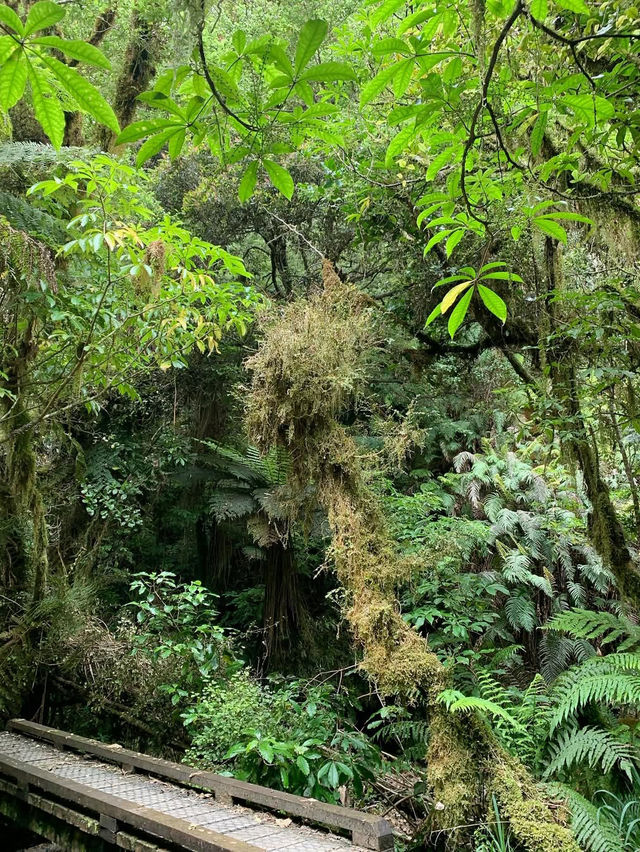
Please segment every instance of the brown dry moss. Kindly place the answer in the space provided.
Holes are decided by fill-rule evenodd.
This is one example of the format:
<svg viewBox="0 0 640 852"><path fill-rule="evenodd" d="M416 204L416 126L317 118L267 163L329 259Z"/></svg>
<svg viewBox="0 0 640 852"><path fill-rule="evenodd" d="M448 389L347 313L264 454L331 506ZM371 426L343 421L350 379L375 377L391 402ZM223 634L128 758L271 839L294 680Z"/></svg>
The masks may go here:
<svg viewBox="0 0 640 852"><path fill-rule="evenodd" d="M484 725L450 716L435 699L447 683L446 670L424 640L401 617L395 588L410 577L414 564L397 553L378 502L367 486L356 444L339 423L340 416L355 405L377 337L371 301L354 287L342 283L328 261L323 266L324 291L263 315L264 340L260 350L247 362L253 379L247 399L246 421L251 441L265 452L275 446L286 447L293 463L288 502L293 508L297 493L302 504L312 481L319 501L327 513L333 539L331 557L346 595L348 620L363 653L362 666L381 692L411 700L419 694L425 698L430 712L429 777L436 807L432 815L432 827L452 829L474 820L487 780L506 816L511 820L513 833L529 852L547 852L551 849L577 850L569 830L557 824L523 767L501 753Z"/></svg>

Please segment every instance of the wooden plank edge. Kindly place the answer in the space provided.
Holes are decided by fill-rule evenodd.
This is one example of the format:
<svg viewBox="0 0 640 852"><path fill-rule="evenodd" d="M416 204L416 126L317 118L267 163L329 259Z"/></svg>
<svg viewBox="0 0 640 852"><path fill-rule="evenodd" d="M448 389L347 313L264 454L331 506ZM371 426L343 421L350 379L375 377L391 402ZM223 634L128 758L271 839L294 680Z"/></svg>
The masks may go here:
<svg viewBox="0 0 640 852"><path fill-rule="evenodd" d="M59 779L52 773L9 758L0 754L0 773L15 779L19 788L33 787L79 806L99 815L104 815L135 829L173 843L191 852L256 852L257 847L196 825L156 810L135 804L116 796L98 791L90 787L68 779Z"/></svg>
<svg viewBox="0 0 640 852"><path fill-rule="evenodd" d="M25 803L29 807L61 821L70 826L90 836L97 837L100 830L100 821L55 801L49 800L40 795L27 791L26 793L17 786L0 778L0 792ZM123 831L119 831L116 836L116 845L128 852L167 852L166 848L160 847L139 837L127 833Z"/></svg>
<svg viewBox="0 0 640 852"><path fill-rule="evenodd" d="M104 760L143 771L150 774L176 781L184 785L212 791L220 801L232 800L259 805L330 827L336 827L351 832L354 844L379 852L394 848L393 829L390 823L382 817L267 788L174 762L164 760L126 749L117 744L110 745L22 719L13 719L7 725L9 730L49 742L60 748L67 748L96 756Z"/></svg>

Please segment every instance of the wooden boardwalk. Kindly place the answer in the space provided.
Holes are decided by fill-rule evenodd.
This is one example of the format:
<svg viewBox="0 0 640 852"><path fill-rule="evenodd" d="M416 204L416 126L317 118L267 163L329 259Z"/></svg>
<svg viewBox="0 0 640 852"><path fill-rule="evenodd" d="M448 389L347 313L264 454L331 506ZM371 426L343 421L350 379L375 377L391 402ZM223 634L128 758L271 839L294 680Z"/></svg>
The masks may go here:
<svg viewBox="0 0 640 852"><path fill-rule="evenodd" d="M394 849L390 823L379 817L299 797L163 760L21 720L13 720L0 736L0 811L11 818L21 806L25 814L49 815L52 822L67 824L87 838L86 844L68 841L67 849L92 849L107 845L139 851L185 849L200 852L252 852L256 850L298 852L353 852ZM327 831L309 827L309 823L323 826ZM349 838L329 831L347 832Z"/></svg>

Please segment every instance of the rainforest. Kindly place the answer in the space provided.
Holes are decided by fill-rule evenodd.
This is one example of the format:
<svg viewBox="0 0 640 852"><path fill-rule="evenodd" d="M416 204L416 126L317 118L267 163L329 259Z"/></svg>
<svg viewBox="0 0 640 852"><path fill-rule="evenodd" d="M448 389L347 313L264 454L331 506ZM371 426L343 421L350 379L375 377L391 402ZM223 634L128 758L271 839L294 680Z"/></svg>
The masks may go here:
<svg viewBox="0 0 640 852"><path fill-rule="evenodd" d="M290 794L382 817L390 822L397 852L631 852L640 849L640 409L640 15L636 0L9 0L0 10L0 727L18 717ZM17 831L9 811L0 809L4 840ZM9 850L36 847L17 835Z"/></svg>

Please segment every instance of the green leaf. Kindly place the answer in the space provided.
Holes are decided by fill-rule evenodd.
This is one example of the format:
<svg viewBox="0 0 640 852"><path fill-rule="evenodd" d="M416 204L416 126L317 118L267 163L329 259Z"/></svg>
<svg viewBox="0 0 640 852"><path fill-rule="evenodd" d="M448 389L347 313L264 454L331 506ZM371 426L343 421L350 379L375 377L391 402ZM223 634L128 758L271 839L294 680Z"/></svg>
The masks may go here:
<svg viewBox="0 0 640 852"><path fill-rule="evenodd" d="M548 112L546 111L540 113L532 129L530 142L532 154L536 157L540 152L547 124Z"/></svg>
<svg viewBox="0 0 640 852"><path fill-rule="evenodd" d="M60 6L55 3L48 0L40 0L30 7L24 30L24 35L27 36L39 30L54 26L58 22L65 16L65 10Z"/></svg>
<svg viewBox="0 0 640 852"><path fill-rule="evenodd" d="M20 48L19 42L12 37L7 35L8 36L0 36L0 66L4 65L15 50Z"/></svg>
<svg viewBox="0 0 640 852"><path fill-rule="evenodd" d="M532 0L530 7L530 11L532 16L538 20L543 21L547 17L548 11L548 0Z"/></svg>
<svg viewBox="0 0 640 852"><path fill-rule="evenodd" d="M247 43L247 38L245 32L241 30L238 30L233 33L232 38L232 44L234 48L238 54L242 54Z"/></svg>
<svg viewBox="0 0 640 852"><path fill-rule="evenodd" d="M583 94L581 95L566 95L561 98L559 103L564 106L568 107L573 111L577 118L592 127L595 120L610 120L615 114L615 108L612 102L603 97L589 94Z"/></svg>
<svg viewBox="0 0 640 852"><path fill-rule="evenodd" d="M443 81L450 84L461 76L463 68L461 57L457 56L450 60L443 72L442 77Z"/></svg>
<svg viewBox="0 0 640 852"><path fill-rule="evenodd" d="M265 743L258 743L258 750L260 754L264 761L268 763L272 763L274 758L274 753L272 748Z"/></svg>
<svg viewBox="0 0 640 852"><path fill-rule="evenodd" d="M558 211L550 213L546 213L536 218L545 219L554 219L579 222L591 225L594 224L593 220L586 216L568 211Z"/></svg>
<svg viewBox="0 0 640 852"><path fill-rule="evenodd" d="M440 152L431 162L426 173L426 181L432 181L445 165L452 161L457 155L461 149L460 145L455 145L447 148Z"/></svg>
<svg viewBox="0 0 640 852"><path fill-rule="evenodd" d="M97 89L74 68L66 65L53 57L47 56L42 59L66 90L74 99L80 108L86 111L98 121L106 126L116 134L120 132L118 121L111 107Z"/></svg>
<svg viewBox="0 0 640 852"><path fill-rule="evenodd" d="M179 126L178 124L170 119L162 118L158 119L146 119L129 124L116 138L116 145L125 144L137 141L143 138L156 133L161 130Z"/></svg>
<svg viewBox="0 0 640 852"><path fill-rule="evenodd" d="M394 77L393 88L396 99L402 98L406 92L412 79L414 68L414 59L411 57L400 62L398 71Z"/></svg>
<svg viewBox="0 0 640 852"><path fill-rule="evenodd" d="M590 11L584 0L555 0L557 6L563 9L579 14L590 14Z"/></svg>
<svg viewBox="0 0 640 852"><path fill-rule="evenodd" d="M448 238L445 246L447 259L449 258L456 247L463 237L467 229L461 228L454 231Z"/></svg>
<svg viewBox="0 0 640 852"><path fill-rule="evenodd" d="M32 97L35 116L54 147L58 149L62 146L65 124L64 113L59 101L43 74L36 71L29 62L27 69L32 93Z"/></svg>
<svg viewBox="0 0 640 852"><path fill-rule="evenodd" d="M285 168L270 160L264 160L263 164L267 172L272 183L286 198L290 200L293 194L294 188L294 184L293 179L290 174Z"/></svg>
<svg viewBox="0 0 640 852"><path fill-rule="evenodd" d="M361 89L360 100L360 105L363 106L369 103L383 91L395 75L400 69L404 61L395 63L382 69Z"/></svg>
<svg viewBox="0 0 640 852"><path fill-rule="evenodd" d="M240 97L237 85L232 76L225 70L216 66L212 66L209 70L218 91L227 99L236 100Z"/></svg>
<svg viewBox="0 0 640 852"><path fill-rule="evenodd" d="M327 31L327 24L324 20L318 19L313 19L306 22L302 28L295 51L295 74L298 75L308 64L325 38Z"/></svg>
<svg viewBox="0 0 640 852"><path fill-rule="evenodd" d="M549 219L545 219L541 217L533 218L532 222L541 232L558 240L566 244L567 240L567 234L564 228L554 221Z"/></svg>
<svg viewBox="0 0 640 852"><path fill-rule="evenodd" d="M377 25L391 17L400 7L405 5L405 0L385 0L371 15L370 21L372 27L376 27Z"/></svg>
<svg viewBox="0 0 640 852"><path fill-rule="evenodd" d="M185 139L186 133L186 129L183 125L173 134L169 140L168 151L171 160L175 160L179 155L182 149Z"/></svg>
<svg viewBox="0 0 640 852"><path fill-rule="evenodd" d="M176 127L172 126L152 136L142 145L137 154L136 159L136 165L139 167L152 157L158 153L176 132Z"/></svg>
<svg viewBox="0 0 640 852"><path fill-rule="evenodd" d="M308 762L302 755L298 755L296 759L296 764L300 770L307 777L310 773L310 767Z"/></svg>
<svg viewBox="0 0 640 852"><path fill-rule="evenodd" d="M239 200L243 203L247 201L252 195L254 191L257 179L258 167L258 161L253 161L248 166L243 175L238 188L238 194Z"/></svg>
<svg viewBox="0 0 640 852"><path fill-rule="evenodd" d="M4 5L0 5L0 23L4 24L17 33L23 36L24 32L24 27L20 19L14 10L8 6Z"/></svg>
<svg viewBox="0 0 640 852"><path fill-rule="evenodd" d="M386 37L374 43L371 49L372 56L379 57L388 55L392 53L399 53L406 56L410 51L409 45L406 42L399 38L391 37Z"/></svg>
<svg viewBox="0 0 640 852"><path fill-rule="evenodd" d="M398 36L415 27L434 15L432 8L425 10L419 10L408 16L399 24L397 32Z"/></svg>
<svg viewBox="0 0 640 852"><path fill-rule="evenodd" d="M390 167L393 163L394 159L405 150L410 141L415 137L417 132L414 124L409 124L404 127L391 141L387 149L385 157L385 163L386 167Z"/></svg>
<svg viewBox="0 0 640 852"><path fill-rule="evenodd" d="M16 104L22 96L24 92L27 76L27 62L23 50L21 49L12 55L8 61L4 64L0 73L0 106L5 112Z"/></svg>
<svg viewBox="0 0 640 852"><path fill-rule="evenodd" d="M504 323L506 321L507 313L506 305L502 298L499 296L492 290L479 283L477 286L480 297L488 310Z"/></svg>
<svg viewBox="0 0 640 852"><path fill-rule="evenodd" d="M446 230L439 231L431 237L426 246L424 250L424 255L428 254L431 249L437 244L446 238L451 234L453 229L444 229Z"/></svg>
<svg viewBox="0 0 640 852"><path fill-rule="evenodd" d="M482 274L479 280L483 280L488 279L506 281L513 281L522 283L523 279L518 275L514 273L505 271L494 271L486 274Z"/></svg>
<svg viewBox="0 0 640 852"><path fill-rule="evenodd" d="M442 306L439 302L432 311L427 319L425 323L425 328L431 324L436 318L442 315Z"/></svg>
<svg viewBox="0 0 640 852"><path fill-rule="evenodd" d="M310 81L329 82L343 80L356 80L356 75L352 67L346 63L335 61L331 61L308 67L302 74L300 80Z"/></svg>
<svg viewBox="0 0 640 852"><path fill-rule="evenodd" d="M459 301L455 306L451 313L448 323L448 331L452 339L465 318L473 293L473 288L470 288Z"/></svg>
<svg viewBox="0 0 640 852"><path fill-rule="evenodd" d="M54 35L38 37L32 40L31 44L56 48L68 56L86 64L110 70L111 64L104 54L96 47L84 41L77 39L65 39Z"/></svg>

